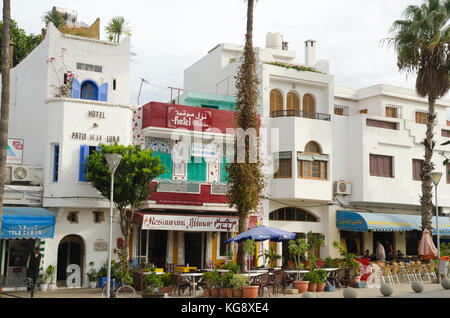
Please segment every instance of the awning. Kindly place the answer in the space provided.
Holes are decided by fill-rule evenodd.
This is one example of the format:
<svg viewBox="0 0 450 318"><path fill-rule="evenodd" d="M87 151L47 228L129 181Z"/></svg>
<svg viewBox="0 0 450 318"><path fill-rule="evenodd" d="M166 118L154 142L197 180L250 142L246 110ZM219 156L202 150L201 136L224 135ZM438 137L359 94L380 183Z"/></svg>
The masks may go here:
<svg viewBox="0 0 450 318"><path fill-rule="evenodd" d="M448 217L439 217L439 221L438 219L439 225L439 234L442 235L446 236L450 236L450 218ZM436 227L436 218L434 215L432 218L432 235L436 235L437 234Z"/></svg>
<svg viewBox="0 0 450 318"><path fill-rule="evenodd" d="M372 231L383 231L387 232L396 231L406 231L417 230L421 231L421 215L392 214L380 213L367 213L347 211L337 211L336 216L336 227L342 230L363 232Z"/></svg>
<svg viewBox="0 0 450 318"><path fill-rule="evenodd" d="M0 237L6 239L22 239L45 238L52 238L54 234L55 221L56 219L54 214L42 208L18 207L4 207L2 211L2 220L1 233Z"/></svg>

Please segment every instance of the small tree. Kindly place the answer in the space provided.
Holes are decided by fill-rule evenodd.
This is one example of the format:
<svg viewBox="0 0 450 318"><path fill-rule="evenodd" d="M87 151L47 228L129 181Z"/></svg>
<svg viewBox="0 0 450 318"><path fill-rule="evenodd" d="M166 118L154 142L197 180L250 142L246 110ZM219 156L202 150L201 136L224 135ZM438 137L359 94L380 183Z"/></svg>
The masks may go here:
<svg viewBox="0 0 450 318"><path fill-rule="evenodd" d="M312 270L316 267L316 263L317 259L315 255L316 250L322 246L324 246L324 236L325 235L321 234L316 235L310 231L307 235L308 249L308 258L310 270Z"/></svg>
<svg viewBox="0 0 450 318"><path fill-rule="evenodd" d="M296 265L297 270L299 270L303 267L301 261L304 257L307 252L309 248L308 242L303 238L297 238L299 239L289 241L288 246L289 253L293 255ZM297 279L301 278L299 273L297 273L297 274Z"/></svg>
<svg viewBox="0 0 450 318"><path fill-rule="evenodd" d="M125 245L124 249L128 251L129 236L132 229L132 222L135 209L139 207L142 201L147 200L150 196L152 192L156 191L156 187L150 187L152 180L161 174L166 172L166 167L162 165L159 157L154 157L151 150L142 150L140 146L125 146L116 144L110 145L99 144L99 151L94 151L88 158L84 170L86 174L87 180L92 182L94 187L100 192L102 196L108 199L110 198L110 192L111 174L105 158L105 154L114 153L122 155L121 161L115 172L114 179L114 203L120 213L120 227L125 240ZM124 258L126 267L126 256Z"/></svg>

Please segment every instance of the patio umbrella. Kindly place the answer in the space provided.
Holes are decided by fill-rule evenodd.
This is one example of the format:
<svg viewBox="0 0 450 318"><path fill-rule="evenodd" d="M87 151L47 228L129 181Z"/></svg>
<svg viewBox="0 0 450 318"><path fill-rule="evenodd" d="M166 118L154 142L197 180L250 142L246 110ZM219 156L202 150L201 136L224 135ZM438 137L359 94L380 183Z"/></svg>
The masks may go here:
<svg viewBox="0 0 450 318"><path fill-rule="evenodd" d="M236 236L229 239L225 241L225 243L236 242L238 243L250 239L256 241L264 241L269 239L277 242L287 240L291 240L296 238L296 234L278 229L265 226L261 225L262 226L257 226L247 231L241 233Z"/></svg>
<svg viewBox="0 0 450 318"><path fill-rule="evenodd" d="M419 245L418 254L422 256L424 259L428 259L432 258L437 257L438 253L437 249L434 244L431 237L430 232L429 230L425 229L422 234L422 238Z"/></svg>

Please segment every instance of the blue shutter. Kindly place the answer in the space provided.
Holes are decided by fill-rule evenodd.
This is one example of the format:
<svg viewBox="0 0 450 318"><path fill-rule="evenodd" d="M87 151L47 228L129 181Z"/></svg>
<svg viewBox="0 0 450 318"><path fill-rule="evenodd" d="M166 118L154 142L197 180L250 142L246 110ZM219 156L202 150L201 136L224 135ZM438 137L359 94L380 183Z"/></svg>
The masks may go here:
<svg viewBox="0 0 450 318"><path fill-rule="evenodd" d="M98 100L106 102L107 101L108 89L108 83L103 83L99 88L99 95Z"/></svg>
<svg viewBox="0 0 450 318"><path fill-rule="evenodd" d="M74 98L78 98L78 100L81 96L81 87L79 82L74 77L72 80L72 86L71 97Z"/></svg>
<svg viewBox="0 0 450 318"><path fill-rule="evenodd" d="M86 161L86 159L89 155L89 146L87 145L81 145L80 148L80 154L79 173L79 181L87 181L86 176L83 170L84 165Z"/></svg>

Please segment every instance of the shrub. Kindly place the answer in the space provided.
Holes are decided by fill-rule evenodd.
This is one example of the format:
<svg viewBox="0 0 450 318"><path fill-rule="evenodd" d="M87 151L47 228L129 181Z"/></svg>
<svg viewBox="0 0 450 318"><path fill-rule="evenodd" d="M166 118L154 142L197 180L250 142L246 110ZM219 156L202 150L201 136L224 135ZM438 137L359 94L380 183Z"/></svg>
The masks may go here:
<svg viewBox="0 0 450 318"><path fill-rule="evenodd" d="M248 278L246 275L234 274L230 281L230 284L233 288L238 289L242 289L242 287L247 285L248 283Z"/></svg>

